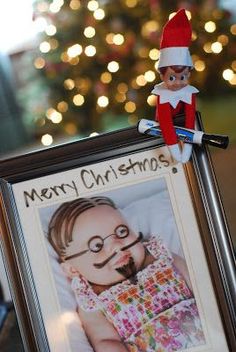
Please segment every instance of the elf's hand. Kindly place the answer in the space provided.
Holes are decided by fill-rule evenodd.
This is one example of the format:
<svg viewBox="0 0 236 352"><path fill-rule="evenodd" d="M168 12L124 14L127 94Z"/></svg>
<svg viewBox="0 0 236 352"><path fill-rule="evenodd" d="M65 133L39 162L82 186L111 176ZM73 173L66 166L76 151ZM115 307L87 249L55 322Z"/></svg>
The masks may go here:
<svg viewBox="0 0 236 352"><path fill-rule="evenodd" d="M185 143L183 147L182 154L182 158L181 162L184 163L188 162L191 156L192 152L192 148L193 148L192 144L186 143Z"/></svg>
<svg viewBox="0 0 236 352"><path fill-rule="evenodd" d="M170 152L173 158L178 162L182 162L182 158L181 151L179 147L179 146L178 142L177 144L169 145L168 146Z"/></svg>

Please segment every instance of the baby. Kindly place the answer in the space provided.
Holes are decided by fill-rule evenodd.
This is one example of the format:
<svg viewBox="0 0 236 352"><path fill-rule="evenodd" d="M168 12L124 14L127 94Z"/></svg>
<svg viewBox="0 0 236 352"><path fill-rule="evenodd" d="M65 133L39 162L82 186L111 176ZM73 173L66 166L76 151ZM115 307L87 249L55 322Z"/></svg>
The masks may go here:
<svg viewBox="0 0 236 352"><path fill-rule="evenodd" d="M136 234L130 227L111 199L104 197L93 197L89 198L81 198L62 204L54 213L49 224L48 240L56 251L77 298L79 315L85 331L94 351L109 352L135 351L139 352L168 351L178 351L203 344L205 341L195 300L193 295L185 262L181 257L170 253L159 238L152 237L146 242L142 242L142 233Z"/></svg>

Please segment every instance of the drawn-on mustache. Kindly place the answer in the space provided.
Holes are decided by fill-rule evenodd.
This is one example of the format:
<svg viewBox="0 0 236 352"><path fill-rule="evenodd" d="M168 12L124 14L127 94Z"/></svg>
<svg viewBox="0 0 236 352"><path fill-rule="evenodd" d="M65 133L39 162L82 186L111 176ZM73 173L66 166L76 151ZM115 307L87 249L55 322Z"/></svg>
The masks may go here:
<svg viewBox="0 0 236 352"><path fill-rule="evenodd" d="M103 267L114 257L116 256L119 251L123 251L128 249L129 248L130 248L142 240L143 236L142 232L139 232L139 235L136 240L127 245L123 247L117 251L113 252L114 253L102 262L100 263L95 263L92 265L98 269L104 268Z"/></svg>

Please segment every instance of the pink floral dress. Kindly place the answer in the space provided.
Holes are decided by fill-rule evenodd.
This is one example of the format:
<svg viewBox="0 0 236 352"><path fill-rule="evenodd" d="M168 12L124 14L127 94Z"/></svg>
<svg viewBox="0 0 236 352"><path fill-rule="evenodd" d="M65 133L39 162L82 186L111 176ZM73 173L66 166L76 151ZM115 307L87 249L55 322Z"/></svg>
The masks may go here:
<svg viewBox="0 0 236 352"><path fill-rule="evenodd" d="M136 274L136 281L128 279L111 287L98 295L95 294L88 282L77 274L72 279L72 288L76 295L77 301L80 307L87 311L101 310L107 318L114 326L125 343L131 352L165 352L180 351L194 346L198 346L205 343L205 341L195 300L191 292L187 286L182 276L177 273L173 265L173 259L168 251L159 239L153 238L145 246L156 259L156 260L141 271Z"/></svg>

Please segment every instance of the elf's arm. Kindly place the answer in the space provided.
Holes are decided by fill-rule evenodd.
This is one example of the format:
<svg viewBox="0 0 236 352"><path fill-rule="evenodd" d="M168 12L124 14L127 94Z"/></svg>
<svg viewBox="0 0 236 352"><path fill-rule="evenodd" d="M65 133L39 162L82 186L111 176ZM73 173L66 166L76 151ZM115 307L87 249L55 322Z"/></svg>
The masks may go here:
<svg viewBox="0 0 236 352"><path fill-rule="evenodd" d="M194 129L195 125L195 121L196 105L196 95L194 94L192 94L192 99L191 104L185 104L185 127L190 129ZM184 144L182 152L182 163L187 163L190 158L192 153L192 149L193 147L191 144L185 143Z"/></svg>
<svg viewBox="0 0 236 352"><path fill-rule="evenodd" d="M185 104L185 127L190 129L194 129L195 127L195 123L196 105L196 94L192 94L192 99L191 104Z"/></svg>
<svg viewBox="0 0 236 352"><path fill-rule="evenodd" d="M160 126L164 140L167 145L172 156L175 160L181 162L182 156L181 157L181 152L179 148L177 136L174 128L172 116L172 112L171 107L169 103L160 104L159 100L159 96L157 96L157 100L156 115L155 119L160 123Z"/></svg>
<svg viewBox="0 0 236 352"><path fill-rule="evenodd" d="M160 127L162 132L162 135L166 144L169 145L177 144L178 142L176 133L173 125L173 121L171 107L169 103L160 104L160 100L159 96L157 96L156 115L154 119L160 123Z"/></svg>

